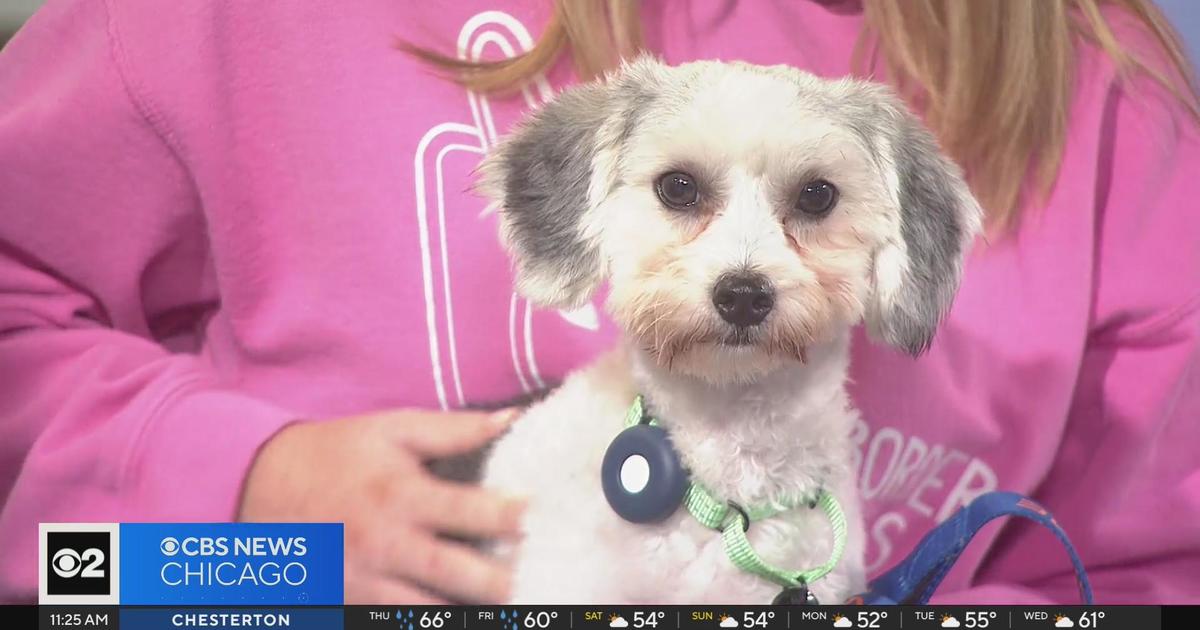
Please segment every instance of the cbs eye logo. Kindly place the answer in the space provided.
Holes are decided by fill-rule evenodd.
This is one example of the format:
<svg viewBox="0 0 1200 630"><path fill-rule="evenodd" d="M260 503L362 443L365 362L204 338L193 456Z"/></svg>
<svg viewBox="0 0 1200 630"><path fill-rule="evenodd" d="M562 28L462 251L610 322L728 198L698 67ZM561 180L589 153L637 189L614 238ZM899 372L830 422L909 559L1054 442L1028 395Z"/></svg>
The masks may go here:
<svg viewBox="0 0 1200 630"><path fill-rule="evenodd" d="M47 547L47 595L109 595L111 591L111 533L103 531L89 532L47 532Z"/></svg>

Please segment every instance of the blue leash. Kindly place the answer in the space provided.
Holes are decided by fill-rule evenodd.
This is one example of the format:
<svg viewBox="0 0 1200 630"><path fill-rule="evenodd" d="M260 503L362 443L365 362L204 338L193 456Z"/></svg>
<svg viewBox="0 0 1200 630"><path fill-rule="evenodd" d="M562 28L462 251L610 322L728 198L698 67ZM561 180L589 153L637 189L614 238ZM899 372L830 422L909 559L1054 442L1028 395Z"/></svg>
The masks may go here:
<svg viewBox="0 0 1200 630"><path fill-rule="evenodd" d="M896 566L870 583L868 592L849 600L853 603L872 605L923 605L927 603L940 583L973 538L985 524L997 518L1011 515L1026 518L1048 528L1066 549L1076 574L1081 600L1088 605L1093 605L1093 594L1082 562L1065 533L1047 510L1032 500L1016 493L1004 492L991 492L977 498L927 534L910 554Z"/></svg>

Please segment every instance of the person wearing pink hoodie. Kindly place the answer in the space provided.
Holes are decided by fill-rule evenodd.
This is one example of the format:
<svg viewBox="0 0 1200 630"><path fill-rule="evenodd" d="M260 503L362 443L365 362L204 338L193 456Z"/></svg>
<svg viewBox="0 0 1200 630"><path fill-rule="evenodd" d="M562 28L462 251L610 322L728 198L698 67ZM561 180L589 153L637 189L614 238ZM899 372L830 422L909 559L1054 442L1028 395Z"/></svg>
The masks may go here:
<svg viewBox="0 0 1200 630"><path fill-rule="evenodd" d="M517 532L522 502L431 476L424 461L471 450L503 431L512 414L486 415L466 408L539 391L613 344L615 332L599 303L564 312L534 308L515 294L493 217L469 190L478 160L522 114L598 69L571 10L545 0L310 2L50 0L0 55L0 603L36 598L38 522L345 521L346 595L357 603L503 600L509 579L504 567L445 536L505 537ZM872 575L899 561L928 529L979 494L996 489L1026 493L1051 509L1079 549L1101 603L1200 602L1200 151L1194 90L1156 9L1140 0L1098 13L1093 0L1030 2L920 0L957 39L879 1L613 2L608 3L617 52L643 46L672 63L707 58L794 65L830 78L856 72L855 42L874 31L876 76L903 76L942 142L967 165L995 228L970 254L962 289L931 350L917 361L855 337L852 394L864 418L855 431ZM1070 603L1076 594L1071 566L1051 535L1016 522L986 528L942 585L937 603ZM471 61L508 58L533 48L537 54L480 70ZM951 55L900 55L939 40ZM545 66L547 72L502 95L485 89L513 84ZM583 73L555 51L569 39ZM398 40L421 45L418 56L397 50ZM1020 39L1047 27L1058 39ZM460 82L444 77L438 66L460 68ZM961 89L991 84L990 95ZM1093 29L1067 27L1063 15Z"/></svg>

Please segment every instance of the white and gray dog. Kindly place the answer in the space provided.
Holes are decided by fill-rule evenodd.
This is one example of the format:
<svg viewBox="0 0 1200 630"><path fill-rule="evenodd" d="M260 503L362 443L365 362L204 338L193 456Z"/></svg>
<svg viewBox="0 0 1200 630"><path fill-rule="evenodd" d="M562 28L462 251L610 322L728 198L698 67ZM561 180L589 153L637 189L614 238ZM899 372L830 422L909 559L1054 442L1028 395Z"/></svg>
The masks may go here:
<svg viewBox="0 0 1200 630"><path fill-rule="evenodd" d="M829 514L795 500L825 491L840 502L847 523L845 553L832 571L809 586L821 603L839 603L864 588L864 536L849 436L857 417L845 391L850 327L865 320L872 337L916 356L925 351L957 288L965 255L980 226L980 210L956 166L941 154L931 134L886 87L855 80L824 80L790 67L708 62L671 66L643 57L603 80L569 89L531 116L482 164L482 189L499 207L502 239L515 261L519 292L543 306L578 307L608 282L607 311L625 334L620 348L567 378L560 388L530 409L496 445L484 469L484 484L531 497L521 543L499 551L515 562L514 601L528 603L770 603L781 586L733 564L720 532L702 524L683 506L655 523L633 523L616 514L602 489L601 469L607 448L626 427L626 415L640 394L689 476L716 500L740 506L778 506L777 514L754 522L744 533L763 561L800 570L827 563L835 543Z"/></svg>

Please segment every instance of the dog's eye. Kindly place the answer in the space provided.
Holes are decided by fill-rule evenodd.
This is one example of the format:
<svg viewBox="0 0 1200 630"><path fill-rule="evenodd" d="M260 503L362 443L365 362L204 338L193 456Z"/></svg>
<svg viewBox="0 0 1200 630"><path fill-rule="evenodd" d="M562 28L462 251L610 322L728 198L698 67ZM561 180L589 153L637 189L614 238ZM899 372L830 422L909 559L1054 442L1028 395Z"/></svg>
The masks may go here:
<svg viewBox="0 0 1200 630"><path fill-rule="evenodd" d="M694 206L700 197L697 183L691 175L681 172L669 172L658 179L656 186L658 196L662 202L673 209L682 210Z"/></svg>
<svg viewBox="0 0 1200 630"><path fill-rule="evenodd" d="M818 218L827 215L837 203L839 195L837 188L825 180L817 180L805 185L801 190L796 203L797 210L809 216Z"/></svg>

